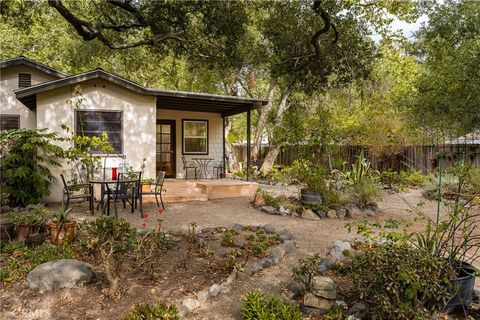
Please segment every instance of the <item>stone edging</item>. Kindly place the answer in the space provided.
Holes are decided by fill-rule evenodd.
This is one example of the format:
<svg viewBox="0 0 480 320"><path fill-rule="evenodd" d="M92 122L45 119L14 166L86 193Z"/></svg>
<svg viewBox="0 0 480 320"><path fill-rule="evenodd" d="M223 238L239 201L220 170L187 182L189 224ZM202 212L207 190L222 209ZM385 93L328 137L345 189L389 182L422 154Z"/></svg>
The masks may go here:
<svg viewBox="0 0 480 320"><path fill-rule="evenodd" d="M268 268L279 263L286 254L294 249L293 233L286 229L277 232L281 243L271 248L269 255L257 261L248 262L243 271L234 271L227 277L226 281L219 284L214 284L207 290L198 291L195 295L196 298L186 298L182 300L179 310L179 315L183 318L190 312L198 308L209 299L213 299L221 294L226 294L230 292L239 278L245 279L260 271ZM276 233L273 225L269 224L261 226L252 226L244 227L240 224L236 224L232 227L237 230L242 230L245 228L252 230L262 229L271 234ZM206 228L208 233L212 228Z"/></svg>

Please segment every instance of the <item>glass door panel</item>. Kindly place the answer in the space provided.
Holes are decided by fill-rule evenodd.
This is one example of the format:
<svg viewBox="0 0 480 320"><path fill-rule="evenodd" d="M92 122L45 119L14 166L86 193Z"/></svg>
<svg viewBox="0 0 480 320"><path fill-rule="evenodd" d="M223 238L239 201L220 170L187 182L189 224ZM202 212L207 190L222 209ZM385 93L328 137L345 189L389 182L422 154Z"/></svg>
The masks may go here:
<svg viewBox="0 0 480 320"><path fill-rule="evenodd" d="M175 146L175 120L157 120L156 134L156 167L157 171L166 171L166 177L175 177L176 173Z"/></svg>

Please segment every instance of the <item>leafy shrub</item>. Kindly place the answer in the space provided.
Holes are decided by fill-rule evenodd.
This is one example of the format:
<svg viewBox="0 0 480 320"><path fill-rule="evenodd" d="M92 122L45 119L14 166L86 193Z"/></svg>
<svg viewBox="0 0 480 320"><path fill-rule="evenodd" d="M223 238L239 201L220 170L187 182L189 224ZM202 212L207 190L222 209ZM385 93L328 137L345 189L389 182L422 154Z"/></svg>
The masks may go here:
<svg viewBox="0 0 480 320"><path fill-rule="evenodd" d="M136 240L136 229L132 228L129 223L122 219L117 220L113 217L103 217L86 222L80 226L81 230L85 232L82 243L87 252L92 254L101 258L102 263L108 281L110 285L110 293L116 293L119 287L119 276L122 265L122 254L126 253L134 248L134 244Z"/></svg>
<svg viewBox="0 0 480 320"><path fill-rule="evenodd" d="M221 244L223 246L233 246L235 238L235 234L236 235L239 233L233 229L230 229L226 231L222 239Z"/></svg>
<svg viewBox="0 0 480 320"><path fill-rule="evenodd" d="M74 252L72 247L67 245L63 246L54 246L45 244L31 248L24 245L18 242L10 242L3 245L1 253L1 260L5 262L0 269L0 278L1 282L10 282L17 281L24 278L32 270L39 265L48 261L60 259L70 259L74 258Z"/></svg>
<svg viewBox="0 0 480 320"><path fill-rule="evenodd" d="M9 221L17 225L24 225L28 226L31 233L35 233L39 231L46 223L52 216L52 213L45 206L41 205L37 205L36 207L30 210L14 213L16 212L9 213Z"/></svg>
<svg viewBox="0 0 480 320"><path fill-rule="evenodd" d="M438 195L439 187L439 177L434 175L433 175L422 185L423 191L422 193L425 198L430 199L437 199ZM441 185L442 193L452 193L456 192L459 181L457 176L452 174L446 173L442 174L442 178Z"/></svg>
<svg viewBox="0 0 480 320"><path fill-rule="evenodd" d="M282 202L281 198L276 197L272 194L264 190L260 190L259 192L266 206L271 206L275 208L279 208L281 206Z"/></svg>
<svg viewBox="0 0 480 320"><path fill-rule="evenodd" d="M312 279L317 274L317 270L320 259L320 255L316 254L310 257L299 259L299 266L293 269L293 279L302 285L303 293L311 291Z"/></svg>
<svg viewBox="0 0 480 320"><path fill-rule="evenodd" d="M443 307L450 295L449 288L449 280L454 278L455 272L444 258L431 256L428 252L405 245L400 245L393 243L388 243L384 245L375 245L367 248L362 252L354 255L350 265L350 276L360 296L364 297L368 305L369 319L430 319L430 313Z"/></svg>
<svg viewBox="0 0 480 320"><path fill-rule="evenodd" d="M393 171L389 169L389 170L381 172L380 176L382 183L392 189L393 185L400 187L410 186L419 187L428 180L428 176L424 175L422 172L413 170L414 171L403 171L399 172Z"/></svg>
<svg viewBox="0 0 480 320"><path fill-rule="evenodd" d="M480 194L480 167L470 165L458 164L447 169L442 175L441 188L442 196L443 198L452 199L459 194L461 189L461 196L467 199L470 199L476 196L477 198ZM438 195L439 181L438 173L430 176L428 180L423 185L423 195L429 199L437 199Z"/></svg>
<svg viewBox="0 0 480 320"><path fill-rule="evenodd" d="M421 171L413 171L406 173L402 172L401 174L405 174L405 175L404 179L407 185L412 186L418 187L422 186L424 182L428 180L428 176L424 175Z"/></svg>
<svg viewBox="0 0 480 320"><path fill-rule="evenodd" d="M257 257L262 255L272 246L276 244L279 240L278 235L267 235L263 229L259 229L256 233L254 237L247 238L250 242L248 247L252 255Z"/></svg>
<svg viewBox="0 0 480 320"><path fill-rule="evenodd" d="M286 302L283 300L274 296L269 296L265 297L258 292L246 292L246 299L242 308L242 314L244 319L249 320L270 320L274 319L279 320L302 320L302 315L298 307L291 303Z"/></svg>
<svg viewBox="0 0 480 320"><path fill-rule="evenodd" d="M49 167L55 167L60 165L57 159L63 157L63 149L53 143L53 142L61 140L56 133L47 133L45 129L19 129L15 130L7 130L0 133L0 145L4 154L0 159L0 166L2 169L0 180L2 187L2 193L6 193L11 206L24 206L37 203L44 197L50 195L49 188L54 178L50 171Z"/></svg>
<svg viewBox="0 0 480 320"><path fill-rule="evenodd" d="M178 314L177 309L174 305L168 305L163 302L161 302L156 305L147 304L143 304L135 306L133 310L125 316L124 320L179 320L180 318Z"/></svg>
<svg viewBox="0 0 480 320"><path fill-rule="evenodd" d="M364 179L353 186L354 193L353 197L355 198L356 203L360 208L364 208L364 207L378 199L380 194L378 189L375 183L372 179Z"/></svg>

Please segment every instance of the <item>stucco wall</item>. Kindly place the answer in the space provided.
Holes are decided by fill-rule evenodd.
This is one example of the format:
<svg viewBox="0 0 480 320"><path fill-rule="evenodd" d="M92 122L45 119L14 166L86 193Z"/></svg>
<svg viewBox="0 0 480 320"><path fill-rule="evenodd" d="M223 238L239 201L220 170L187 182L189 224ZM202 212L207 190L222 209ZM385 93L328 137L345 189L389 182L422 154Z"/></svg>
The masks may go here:
<svg viewBox="0 0 480 320"><path fill-rule="evenodd" d="M141 95L101 79L97 79L81 83L82 94L85 99L82 110L123 110L122 120L123 124L123 152L126 157L126 162L136 170L140 170L143 158L146 158L146 167L143 175L150 177L155 176L155 129L156 121L155 112L156 108L154 96ZM74 114L72 106L65 101L76 98L73 95L75 86L69 86L42 93L37 96L37 128L47 128L51 131L55 131L67 135L61 128L62 123L67 125L74 129ZM64 173L69 179L72 173L71 166L65 164L60 168L53 169L54 175L58 180L51 188L52 195L47 201L60 201L62 194L62 186L59 173Z"/></svg>
<svg viewBox="0 0 480 320"><path fill-rule="evenodd" d="M223 120L220 114L199 112L175 111L173 110L157 109L157 118L164 120L175 120L176 126L176 162L177 178L184 178L184 174L182 160L182 119L189 119L208 120L209 124L209 135L208 139L209 147L208 145L209 155L185 155L186 159L189 160L196 157L213 158L216 160L221 161L223 156ZM166 109L169 106L165 106Z"/></svg>
<svg viewBox="0 0 480 320"><path fill-rule="evenodd" d="M36 113L24 106L21 102L17 100L13 91L19 88L18 85L18 73L31 73L32 86L33 85L57 79L58 78L27 66L13 66L15 67L6 68L1 70L0 79L0 113L3 114L20 115L20 128L36 128Z"/></svg>

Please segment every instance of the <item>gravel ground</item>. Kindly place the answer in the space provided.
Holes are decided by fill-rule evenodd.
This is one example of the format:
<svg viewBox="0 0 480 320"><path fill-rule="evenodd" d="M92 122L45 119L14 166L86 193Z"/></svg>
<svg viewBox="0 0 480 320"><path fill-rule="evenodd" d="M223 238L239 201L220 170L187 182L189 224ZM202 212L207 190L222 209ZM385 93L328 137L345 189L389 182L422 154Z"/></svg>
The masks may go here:
<svg viewBox="0 0 480 320"><path fill-rule="evenodd" d="M251 279L239 281L231 293L222 295L206 303L189 316L190 319L241 319L241 302L246 291L256 289L266 292L279 293L286 290L286 284L291 278L291 270L296 265L299 258L317 253L325 256L335 240L348 240L354 238L356 234L347 232L345 224L354 220L332 219L323 219L319 221L308 221L297 218L268 215L254 209L251 205L249 199L241 198L214 200L206 202L168 204L164 214L162 227L164 231L176 231L187 230L191 223L196 223L198 228L223 226L228 227L236 223L247 225L259 225L271 223L279 230L287 228L294 234L297 248L283 259L280 264L254 275ZM420 202L425 202L423 209L430 217L434 218L436 214L436 202L423 199L420 191L415 189L403 194L391 194L387 192L383 192L383 199L378 202L381 214L372 220L384 221L391 218L399 220L414 222L416 214L410 211L411 206L415 206ZM156 208L151 204L147 204L144 212L150 215L147 219L141 219L138 213L131 214L122 210L120 215L139 228L145 223L149 226L154 224L153 218ZM275 186L264 188L274 189L276 193L294 193L295 189ZM422 230L422 224L416 221L412 227L413 230ZM443 217L446 213L446 209L442 206L441 211ZM77 214L78 219L83 218Z"/></svg>

